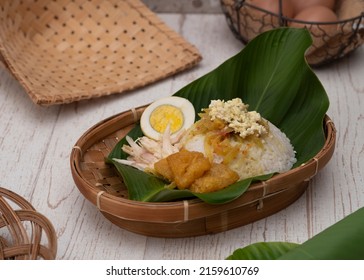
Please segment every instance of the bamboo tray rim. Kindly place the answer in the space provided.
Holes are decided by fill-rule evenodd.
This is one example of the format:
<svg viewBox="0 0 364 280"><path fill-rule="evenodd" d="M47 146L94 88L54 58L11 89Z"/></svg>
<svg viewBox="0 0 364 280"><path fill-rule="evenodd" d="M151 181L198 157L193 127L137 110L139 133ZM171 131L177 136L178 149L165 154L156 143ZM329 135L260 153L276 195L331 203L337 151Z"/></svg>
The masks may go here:
<svg viewBox="0 0 364 280"><path fill-rule="evenodd" d="M223 210L227 210L256 202L261 203L264 198L278 194L286 189L280 186L285 177L288 185L297 184L303 180L297 180L297 174L304 174L307 181L316 175L326 164L330 159L333 153L335 146L336 130L334 124L329 116L325 115L324 122L326 133L326 139L323 148L318 152L316 156L302 165L284 173L274 175L271 179L257 183L253 183L243 195L236 199L230 202L222 204L207 204L198 199L194 199L170 202L147 202L135 201L113 195L99 190L82 176L80 166L84 151L97 142L92 143L88 143L88 140L96 135L101 131L105 134L111 134L115 128L111 125L118 122L127 116L129 122L126 126L136 122L146 106L142 106L132 110L123 112L107 118L88 129L78 140L72 150L70 157L71 172L75 182L81 193L102 212L112 215L123 220L138 221L144 221L147 217L149 222L179 223L219 213ZM250 200L244 194L249 192L257 193L258 197L254 201ZM141 207L145 208L146 216L140 217L134 210L139 211ZM172 215L166 216L162 214L169 212L178 211ZM273 191L268 190L273 187Z"/></svg>

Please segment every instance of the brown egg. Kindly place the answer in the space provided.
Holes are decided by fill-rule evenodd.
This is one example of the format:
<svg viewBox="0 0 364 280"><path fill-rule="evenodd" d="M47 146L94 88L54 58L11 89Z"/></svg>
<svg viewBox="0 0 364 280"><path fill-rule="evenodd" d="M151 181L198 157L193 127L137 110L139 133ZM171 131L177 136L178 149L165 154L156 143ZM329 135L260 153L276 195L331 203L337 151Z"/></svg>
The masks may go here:
<svg viewBox="0 0 364 280"><path fill-rule="evenodd" d="M274 13L278 15L280 10L279 4L279 0L247 0L246 3L251 4L266 11L268 11ZM282 15L289 18L293 17L293 7L291 3L291 0L282 0Z"/></svg>
<svg viewBox="0 0 364 280"><path fill-rule="evenodd" d="M335 0L290 0L292 5L294 16L295 16L305 9L309 7L316 6L324 6L332 10L334 10L335 6Z"/></svg>
<svg viewBox="0 0 364 280"><path fill-rule="evenodd" d="M303 10L295 16L293 20L297 20L297 22L292 21L288 23L290 27L302 28L306 27L310 32L312 36L313 42L312 46L308 52L311 52L322 46L326 44L328 40L334 36L338 32L337 24L331 24L331 22L336 22L338 19L335 13L330 9L325 6L312 6Z"/></svg>
<svg viewBox="0 0 364 280"><path fill-rule="evenodd" d="M250 40L257 36L257 35L261 33L281 26L282 23L278 15L279 13L279 0L247 0L244 2L248 5L243 5L239 11L240 15L240 35L249 40ZM291 18L293 15L293 10L291 4L289 0L283 0L282 12L284 16ZM263 11L256 9L258 8L262 9ZM249 4L255 7L252 7L247 4ZM274 14L267 13L269 12Z"/></svg>
<svg viewBox="0 0 364 280"><path fill-rule="evenodd" d="M294 18L295 20L307 22L316 22L323 23L332 22L336 22L338 19L335 13L330 9L325 6L315 5L317 6L312 6L305 9L298 13ZM293 27L303 27L307 25L308 24L303 23L293 22L290 25Z"/></svg>

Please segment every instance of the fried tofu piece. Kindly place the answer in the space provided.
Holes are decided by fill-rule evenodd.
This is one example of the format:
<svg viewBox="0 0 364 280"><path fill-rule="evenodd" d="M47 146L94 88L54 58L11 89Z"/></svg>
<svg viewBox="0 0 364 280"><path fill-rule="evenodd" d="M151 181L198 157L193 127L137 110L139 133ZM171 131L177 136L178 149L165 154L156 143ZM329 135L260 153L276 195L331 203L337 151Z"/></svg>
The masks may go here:
<svg viewBox="0 0 364 280"><path fill-rule="evenodd" d="M171 169L173 174L173 180L179 189L184 189L189 188L194 181L200 177L207 171L211 168L210 161L201 153L192 151L182 150L179 152L171 155L166 158Z"/></svg>
<svg viewBox="0 0 364 280"><path fill-rule="evenodd" d="M161 160L154 164L154 168L158 174L165 178L171 182L174 182L179 189L184 189L189 188L194 181L200 177L212 167L209 161L202 153L192 151L182 150Z"/></svg>
<svg viewBox="0 0 364 280"><path fill-rule="evenodd" d="M198 193L204 193L216 191L224 188L236 182L239 178L238 174L227 166L223 164L211 164L209 160L202 153L184 150L171 155L161 160L154 164L154 167L157 173L174 184L180 189L186 189L188 188L192 191Z"/></svg>
<svg viewBox="0 0 364 280"><path fill-rule="evenodd" d="M154 164L154 168L156 172L164 178L171 182L172 182L174 178L172 170L169 165L167 159L168 158L163 158Z"/></svg>
<svg viewBox="0 0 364 280"><path fill-rule="evenodd" d="M238 174L227 166L223 164L213 164L210 170L204 174L204 175L193 182L190 188L192 192L200 193L204 193L213 192L224 188L236 182L239 178Z"/></svg>

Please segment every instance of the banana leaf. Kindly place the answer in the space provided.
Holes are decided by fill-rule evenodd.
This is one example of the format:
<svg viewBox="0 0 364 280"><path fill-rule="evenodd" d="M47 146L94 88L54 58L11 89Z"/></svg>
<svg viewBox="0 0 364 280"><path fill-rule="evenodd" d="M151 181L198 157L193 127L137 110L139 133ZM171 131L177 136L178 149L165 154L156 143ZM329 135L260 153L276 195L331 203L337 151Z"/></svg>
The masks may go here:
<svg viewBox="0 0 364 280"><path fill-rule="evenodd" d="M343 219L300 245L299 244L282 242L263 242L255 243L243 248L235 250L227 259L232 260L320 260L364 260L364 207L349 215Z"/></svg>
<svg viewBox="0 0 364 280"><path fill-rule="evenodd" d="M329 101L326 93L321 83L305 60L305 50L313 43L309 33L306 29L279 28L261 34L247 44L243 50L223 63L217 68L187 85L173 95L189 99L195 107L196 113L196 120L202 108L207 108L211 101L216 99L227 100L238 97L242 99L244 103L249 104L249 110L255 110L283 131L291 141L295 149L297 161L294 167L298 166L310 159L323 147L325 140L323 128L323 119L329 107ZM124 167L111 159L116 158L126 158L126 154L120 149L126 141L122 139L109 154L107 162L114 164L122 176L127 178L126 183L129 193L129 199L145 201L165 201L193 196L197 196L208 203L224 203L232 200L242 195L252 182L260 178L252 178L238 182L218 192L201 195L194 194L187 191L171 190L166 187L168 183L149 177L152 175L143 175L139 171ZM138 124L128 135L134 139L143 135ZM140 180L141 176L147 176L149 180ZM152 179L154 187L148 187ZM269 174L263 179L267 179L274 174Z"/></svg>
<svg viewBox="0 0 364 280"><path fill-rule="evenodd" d="M273 260L277 259L294 248L298 247L300 244L285 242L258 242L236 250L229 256L228 255L227 260Z"/></svg>

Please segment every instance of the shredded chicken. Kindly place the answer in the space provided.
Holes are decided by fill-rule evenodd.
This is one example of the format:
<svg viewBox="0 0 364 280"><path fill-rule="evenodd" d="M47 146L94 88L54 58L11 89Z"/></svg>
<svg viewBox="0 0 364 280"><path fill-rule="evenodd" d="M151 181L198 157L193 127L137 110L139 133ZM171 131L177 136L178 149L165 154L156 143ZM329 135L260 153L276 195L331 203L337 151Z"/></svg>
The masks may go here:
<svg viewBox="0 0 364 280"><path fill-rule="evenodd" d="M153 172L154 168L154 163L158 162L161 159L178 152L180 149L180 145L179 143L185 131L181 131L171 136L170 131L170 126L167 126L166 130L161 136L161 140L154 140L148 137L144 136L134 141L130 136L126 136L126 140L129 145L123 145L122 150L129 155L126 159L112 159L117 162L135 167L143 171Z"/></svg>

